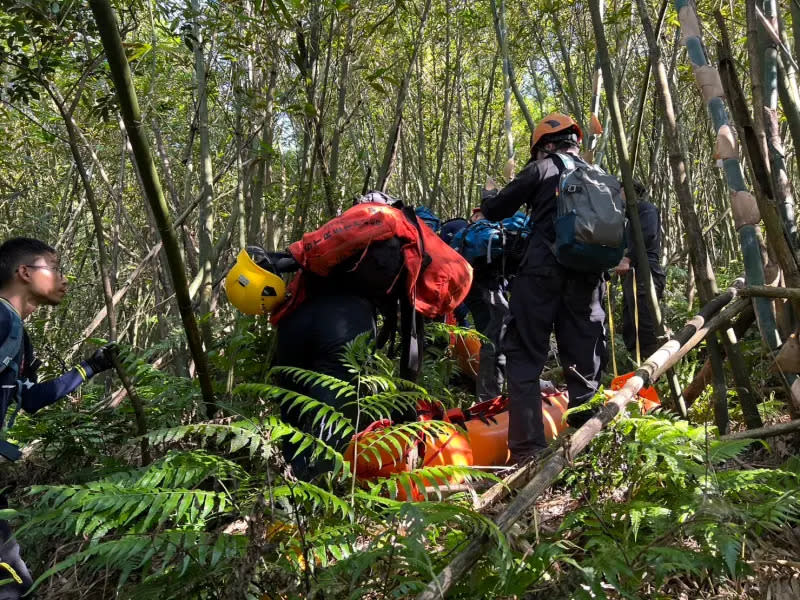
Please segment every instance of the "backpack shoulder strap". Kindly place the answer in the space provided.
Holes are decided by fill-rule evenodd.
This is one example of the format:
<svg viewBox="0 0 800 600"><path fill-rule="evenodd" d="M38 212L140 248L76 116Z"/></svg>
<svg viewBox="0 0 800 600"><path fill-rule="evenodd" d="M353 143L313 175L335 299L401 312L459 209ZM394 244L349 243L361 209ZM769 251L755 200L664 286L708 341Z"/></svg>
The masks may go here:
<svg viewBox="0 0 800 600"><path fill-rule="evenodd" d="M6 311L9 316L9 333L6 337L0 344L0 373L8 369L11 369L18 373L20 362L20 358L23 348L23 329L22 320L13 308L8 305L7 301L0 299L0 310Z"/></svg>
<svg viewBox="0 0 800 600"><path fill-rule="evenodd" d="M419 223L416 213L412 207L407 206L402 208L402 213L415 228L417 232L419 241L419 246L422 257L422 263L421 270L425 269L432 263L432 257L427 252L425 246L424 236Z"/></svg>
<svg viewBox="0 0 800 600"><path fill-rule="evenodd" d="M22 320L14 308L4 299L0 299L0 310L7 311L9 318L9 332L5 339L0 343L0 373L10 369L14 374L16 386L14 397L16 409L9 419L8 426L9 430L12 426L22 407L22 384L19 380L19 372L23 347L24 330ZM5 414L0 414L0 431L5 430Z"/></svg>
<svg viewBox="0 0 800 600"><path fill-rule="evenodd" d="M575 168L575 159L567 154L565 153L551 153L550 155L558 158L563 166L564 170L570 171Z"/></svg>

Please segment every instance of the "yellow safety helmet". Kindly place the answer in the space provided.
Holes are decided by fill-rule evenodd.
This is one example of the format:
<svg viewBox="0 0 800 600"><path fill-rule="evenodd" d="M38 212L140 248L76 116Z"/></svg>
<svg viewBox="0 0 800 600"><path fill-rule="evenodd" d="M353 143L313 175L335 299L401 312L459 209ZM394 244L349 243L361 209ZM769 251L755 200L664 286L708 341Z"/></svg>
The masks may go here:
<svg viewBox="0 0 800 600"><path fill-rule="evenodd" d="M286 294L286 287L284 282L279 276L264 269L254 262L246 250L242 250L237 257L237 261L226 276L226 292L229 300L237 309L246 314L255 315L265 314L271 311L284 301Z"/></svg>

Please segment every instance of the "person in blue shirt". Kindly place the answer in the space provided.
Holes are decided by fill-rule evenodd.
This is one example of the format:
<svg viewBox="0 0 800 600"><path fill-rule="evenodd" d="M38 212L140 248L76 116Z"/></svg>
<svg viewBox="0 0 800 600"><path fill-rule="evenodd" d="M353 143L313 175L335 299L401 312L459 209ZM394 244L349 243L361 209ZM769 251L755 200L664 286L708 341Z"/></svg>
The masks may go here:
<svg viewBox="0 0 800 600"><path fill-rule="evenodd" d="M17 237L0 244L0 348L6 348L7 356L0 356L0 457L0 463L19 458L18 449L4 439L19 410L32 414L68 395L91 377L112 367L116 345L110 344L98 350L90 357L55 379L39 383L37 373L40 362L35 358L31 342L21 323L41 305L59 305L67 292L67 282L63 274L56 251L44 242L29 238ZM34 582L20 555L20 550L7 522L0 520L0 581L9 581L0 587L0 600L15 600L23 595ZM8 505L0 483L0 510ZM22 337L17 343L7 343L9 338Z"/></svg>

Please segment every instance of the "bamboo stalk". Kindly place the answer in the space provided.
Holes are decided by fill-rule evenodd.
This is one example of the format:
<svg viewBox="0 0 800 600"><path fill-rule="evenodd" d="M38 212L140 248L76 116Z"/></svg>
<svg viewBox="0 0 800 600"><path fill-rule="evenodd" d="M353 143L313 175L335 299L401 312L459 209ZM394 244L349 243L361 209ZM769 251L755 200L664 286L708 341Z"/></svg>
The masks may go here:
<svg viewBox="0 0 800 600"><path fill-rule="evenodd" d="M154 164L148 141L142 126L142 120L131 72L121 40L115 15L108 0L89 0L107 57L121 111L129 137L144 193L151 206L164 247L174 288L190 351L194 361L203 398L208 413L213 414L216 409L207 360L196 319L192 309L185 269L177 238L175 234L157 171Z"/></svg>
<svg viewBox="0 0 800 600"><path fill-rule="evenodd" d="M738 152L738 145L733 137L724 95L717 70L709 62L701 35L700 20L694 5L688 0L674 0L684 37L684 44L697 81L701 88L717 137L717 145L724 168L726 182L731 194L731 200L743 255L748 283L752 285L765 285L764 270L757 235L757 228L760 218L755 199L747 191ZM776 322L768 300L756 300L756 312L759 328L768 346L774 350L780 343Z"/></svg>

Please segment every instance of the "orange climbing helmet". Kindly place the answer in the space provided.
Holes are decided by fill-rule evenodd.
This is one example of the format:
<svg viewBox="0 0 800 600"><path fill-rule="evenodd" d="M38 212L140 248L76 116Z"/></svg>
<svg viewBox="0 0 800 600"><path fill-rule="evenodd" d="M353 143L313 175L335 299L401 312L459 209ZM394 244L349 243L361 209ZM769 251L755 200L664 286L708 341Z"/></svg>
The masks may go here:
<svg viewBox="0 0 800 600"><path fill-rule="evenodd" d="M569 136L572 136L571 140L577 144L581 143L583 136L581 129L575 120L569 116L558 112L553 112L544 117L537 125L532 134L530 147L532 152L542 143L564 139L570 139Z"/></svg>

